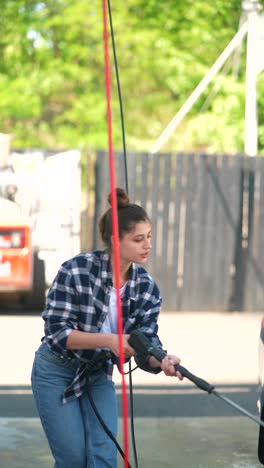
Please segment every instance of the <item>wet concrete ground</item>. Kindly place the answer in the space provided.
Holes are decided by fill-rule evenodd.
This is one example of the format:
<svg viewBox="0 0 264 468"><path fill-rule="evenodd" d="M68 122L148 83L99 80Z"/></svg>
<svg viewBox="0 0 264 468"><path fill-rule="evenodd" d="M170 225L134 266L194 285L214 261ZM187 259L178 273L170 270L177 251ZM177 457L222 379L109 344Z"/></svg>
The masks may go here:
<svg viewBox="0 0 264 468"><path fill-rule="evenodd" d="M181 418L139 418L135 419L136 443L139 468L256 468L260 466L257 459L257 427L248 423L244 418L235 418L221 417L216 419L212 417L198 418ZM20 419L9 419L1 418L0 423L0 468L51 468L53 463L46 440L38 420L34 418ZM130 451L130 463L134 468L132 445ZM119 455L119 464L120 468L125 465Z"/></svg>

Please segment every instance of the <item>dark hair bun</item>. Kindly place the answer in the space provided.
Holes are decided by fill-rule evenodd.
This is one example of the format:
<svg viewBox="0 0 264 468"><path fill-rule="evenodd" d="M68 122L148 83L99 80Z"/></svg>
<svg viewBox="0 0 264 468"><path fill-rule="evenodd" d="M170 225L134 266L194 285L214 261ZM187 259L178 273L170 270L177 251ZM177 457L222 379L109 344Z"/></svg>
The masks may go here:
<svg viewBox="0 0 264 468"><path fill-rule="evenodd" d="M117 205L118 209L121 208L126 207L130 202L128 195L124 189L120 188L116 188ZM108 196L108 201L111 206L111 192Z"/></svg>

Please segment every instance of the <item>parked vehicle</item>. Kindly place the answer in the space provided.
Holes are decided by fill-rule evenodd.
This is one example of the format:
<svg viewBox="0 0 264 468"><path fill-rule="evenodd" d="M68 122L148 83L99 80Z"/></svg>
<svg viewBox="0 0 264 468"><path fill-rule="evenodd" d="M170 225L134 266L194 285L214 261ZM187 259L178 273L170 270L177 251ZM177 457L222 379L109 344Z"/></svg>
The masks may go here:
<svg viewBox="0 0 264 468"><path fill-rule="evenodd" d="M80 150L71 150L64 152L47 152L39 150L12 151L8 160L9 167L0 167L0 285L0 301L5 293L16 295L25 308L42 309L45 301L45 289L50 286L61 263L71 257L80 252L80 216L82 208Z"/></svg>
<svg viewBox="0 0 264 468"><path fill-rule="evenodd" d="M45 269L44 262L38 257L38 253L33 245L31 224L29 218L23 214L20 206L16 203L15 198L16 186L12 174L5 171L4 177L0 178L0 297L6 295L12 300L14 298L18 299L22 306L26 309L42 309L45 302Z"/></svg>
<svg viewBox="0 0 264 468"><path fill-rule="evenodd" d="M264 316L261 322L259 342L259 350L258 348L259 357L258 361L259 365L259 391L258 406L260 417L264 422ZM261 464L264 465L264 429L261 425L259 429L258 453L258 457Z"/></svg>

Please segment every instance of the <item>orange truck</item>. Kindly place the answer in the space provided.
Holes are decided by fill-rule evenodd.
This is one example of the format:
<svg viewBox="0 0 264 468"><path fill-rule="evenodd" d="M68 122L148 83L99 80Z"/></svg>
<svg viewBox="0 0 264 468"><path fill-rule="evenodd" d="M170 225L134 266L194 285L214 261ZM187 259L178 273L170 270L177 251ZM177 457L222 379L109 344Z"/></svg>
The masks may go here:
<svg viewBox="0 0 264 468"><path fill-rule="evenodd" d="M31 227L28 219L22 214L19 205L11 198L5 198L2 193L0 196L0 302L2 296L8 295L11 301L14 296L25 309L39 309L43 308L45 300L45 269L44 262L38 258L38 254L33 247Z"/></svg>

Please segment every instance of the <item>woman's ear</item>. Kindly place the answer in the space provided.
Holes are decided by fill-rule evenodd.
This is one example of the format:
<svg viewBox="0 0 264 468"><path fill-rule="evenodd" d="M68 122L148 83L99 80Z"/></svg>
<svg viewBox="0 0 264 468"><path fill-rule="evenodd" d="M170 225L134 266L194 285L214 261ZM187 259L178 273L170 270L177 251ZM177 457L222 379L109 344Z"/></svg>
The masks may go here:
<svg viewBox="0 0 264 468"><path fill-rule="evenodd" d="M114 242L113 234L112 233L110 240L110 249L113 250L113 246ZM120 236L118 239L118 242L120 242Z"/></svg>

